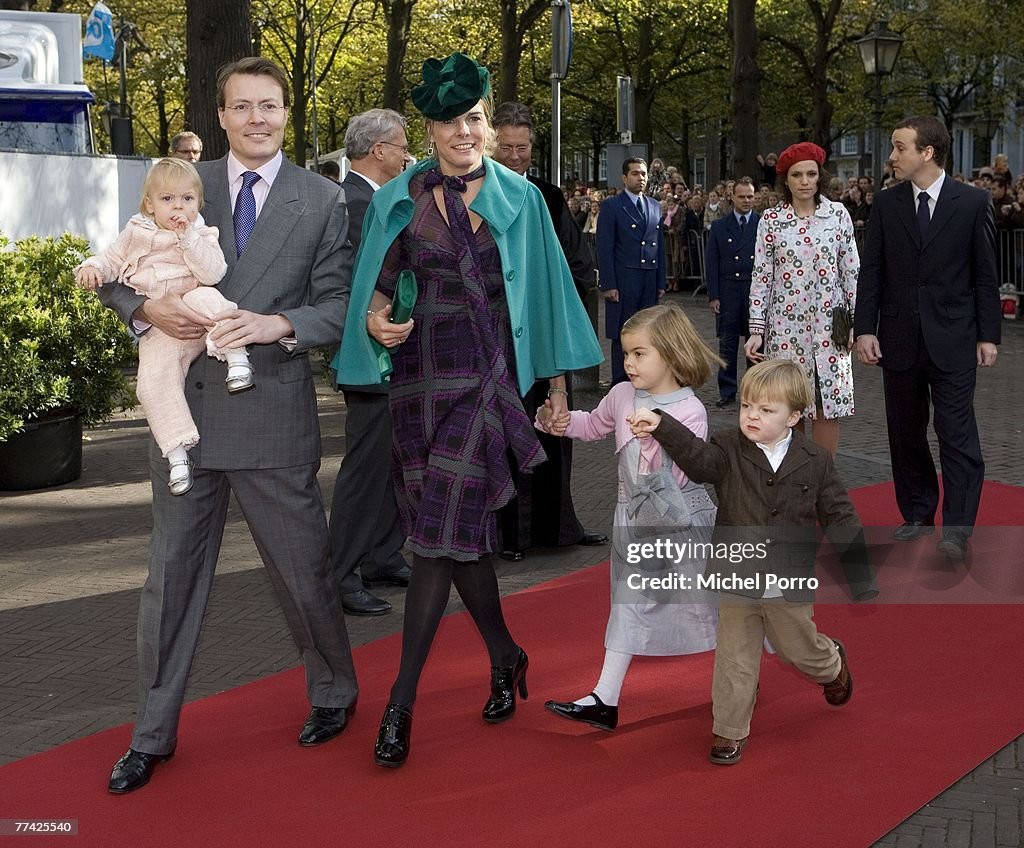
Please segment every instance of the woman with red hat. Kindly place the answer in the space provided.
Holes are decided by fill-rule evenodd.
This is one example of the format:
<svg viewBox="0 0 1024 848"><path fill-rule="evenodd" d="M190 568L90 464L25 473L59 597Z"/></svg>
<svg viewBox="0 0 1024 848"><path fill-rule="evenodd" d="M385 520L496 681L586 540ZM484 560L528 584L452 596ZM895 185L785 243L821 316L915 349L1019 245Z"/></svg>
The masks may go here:
<svg viewBox="0 0 1024 848"><path fill-rule="evenodd" d="M803 412L813 423L812 439L835 455L839 436L838 418L854 415L851 338L834 339L833 324L835 307L844 307L853 315L860 262L850 215L842 204L828 199L821 193L829 177L822 167L827 153L817 144L802 142L789 146L778 158L776 169L781 179L784 202L764 213L759 223L749 303L750 333L744 350L752 361L787 358L801 366L810 382L816 402Z"/></svg>

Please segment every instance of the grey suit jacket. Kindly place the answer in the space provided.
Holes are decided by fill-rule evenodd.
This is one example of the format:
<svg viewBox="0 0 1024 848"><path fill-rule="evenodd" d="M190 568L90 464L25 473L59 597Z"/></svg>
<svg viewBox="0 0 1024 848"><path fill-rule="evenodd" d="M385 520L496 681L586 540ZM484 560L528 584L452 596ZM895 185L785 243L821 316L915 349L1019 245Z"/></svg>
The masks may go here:
<svg viewBox="0 0 1024 848"><path fill-rule="evenodd" d="M314 381L307 353L312 348L338 342L344 322L350 289L353 251L348 241L348 215L340 186L285 160L272 186L243 256L237 258L226 159L196 165L204 182L204 218L209 225L218 227L228 270L218 289L242 309L264 314L282 314L292 323L297 344L290 353L277 344L251 346L250 359L255 371L255 390L231 396L225 388L226 364L202 355L192 363L185 380L186 398L200 434L200 444L189 452L198 468L228 470L290 467L318 462L321 454ZM101 297L131 328L131 316L144 299L125 286L109 284L100 289Z"/></svg>

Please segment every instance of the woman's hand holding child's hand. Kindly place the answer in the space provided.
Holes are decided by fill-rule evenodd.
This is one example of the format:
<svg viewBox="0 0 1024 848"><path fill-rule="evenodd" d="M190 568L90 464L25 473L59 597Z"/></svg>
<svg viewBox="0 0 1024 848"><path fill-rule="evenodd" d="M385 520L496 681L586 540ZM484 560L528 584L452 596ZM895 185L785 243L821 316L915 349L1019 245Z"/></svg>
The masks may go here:
<svg viewBox="0 0 1024 848"><path fill-rule="evenodd" d="M538 408L536 414L537 421L545 432L553 435L562 436L566 431L571 420L570 412L566 411L556 415L551 399L550 398L545 401L544 405Z"/></svg>
<svg viewBox="0 0 1024 848"><path fill-rule="evenodd" d="M630 415L626 419L630 426L631 431L634 436L638 438L650 438L653 431L657 428L662 418L654 412L645 408L641 408L636 410Z"/></svg>

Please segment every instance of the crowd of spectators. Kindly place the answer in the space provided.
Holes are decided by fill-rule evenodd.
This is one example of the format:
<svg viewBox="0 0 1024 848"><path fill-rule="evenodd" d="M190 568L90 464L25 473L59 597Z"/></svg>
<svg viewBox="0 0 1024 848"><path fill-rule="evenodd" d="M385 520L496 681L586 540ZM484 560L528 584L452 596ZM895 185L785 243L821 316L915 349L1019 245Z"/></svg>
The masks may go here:
<svg viewBox="0 0 1024 848"><path fill-rule="evenodd" d="M646 192L661 203L662 225L665 232L669 290L678 291L686 285L695 286L701 279L701 247L713 222L732 210L733 179L707 187L697 184L690 187L678 168L655 158L650 163ZM997 234L1001 283L1018 291L1024 290L1024 174L1013 179L1006 155L998 154L991 166L982 167L970 182L992 193ZM844 180L837 177L831 179L825 193L832 200L843 203L849 212L854 225L858 244L863 240L877 188L871 176L862 175ZM569 207L584 233L594 238L601 202L619 192L617 188L598 189L576 179L565 189ZM781 198L775 186L776 153L758 155L760 171L753 177L759 188L755 195L754 211L760 213L777 205ZM886 163L883 190L897 184ZM968 179L958 172L952 178L962 182Z"/></svg>

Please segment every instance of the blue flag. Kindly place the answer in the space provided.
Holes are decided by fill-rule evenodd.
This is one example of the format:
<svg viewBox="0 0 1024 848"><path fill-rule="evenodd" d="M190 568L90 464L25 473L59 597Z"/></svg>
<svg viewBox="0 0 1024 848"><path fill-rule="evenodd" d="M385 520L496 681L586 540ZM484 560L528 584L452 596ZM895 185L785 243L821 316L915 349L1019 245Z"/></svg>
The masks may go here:
<svg viewBox="0 0 1024 848"><path fill-rule="evenodd" d="M109 8L103 2L97 2L93 8L86 22L85 34L83 42L83 56L95 56L107 61L111 61L115 54L115 38L113 29L112 14Z"/></svg>

